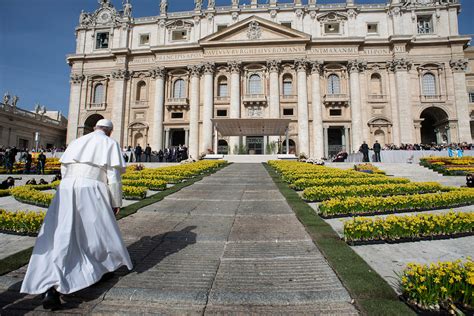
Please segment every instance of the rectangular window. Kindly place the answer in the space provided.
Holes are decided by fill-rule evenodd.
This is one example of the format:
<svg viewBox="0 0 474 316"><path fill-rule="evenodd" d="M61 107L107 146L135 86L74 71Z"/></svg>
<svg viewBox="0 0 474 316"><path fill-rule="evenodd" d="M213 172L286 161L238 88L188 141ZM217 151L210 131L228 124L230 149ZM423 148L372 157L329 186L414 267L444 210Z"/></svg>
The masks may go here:
<svg viewBox="0 0 474 316"><path fill-rule="evenodd" d="M341 116L342 114L342 110L340 109L330 109L330 116Z"/></svg>
<svg viewBox="0 0 474 316"><path fill-rule="evenodd" d="M188 38L188 34L187 30L176 30L172 32L172 40L175 41L187 40Z"/></svg>
<svg viewBox="0 0 474 316"><path fill-rule="evenodd" d="M293 116L294 114L294 109L292 108L284 108L283 111L283 116Z"/></svg>
<svg viewBox="0 0 474 316"><path fill-rule="evenodd" d="M417 18L417 22L418 34L432 34L433 32L433 28L432 17L430 16L418 16Z"/></svg>
<svg viewBox="0 0 474 316"><path fill-rule="evenodd" d="M470 92L469 95L469 101L470 103L474 103L474 92Z"/></svg>
<svg viewBox="0 0 474 316"><path fill-rule="evenodd" d="M378 24L376 23L368 23L367 26L367 33L370 34L377 34L378 32Z"/></svg>
<svg viewBox="0 0 474 316"><path fill-rule="evenodd" d="M150 38L150 34L141 34L140 37L140 45L148 45L149 43Z"/></svg>
<svg viewBox="0 0 474 316"><path fill-rule="evenodd" d="M227 117L227 110L223 109L218 109L216 112L216 116L221 117Z"/></svg>
<svg viewBox="0 0 474 316"><path fill-rule="evenodd" d="M182 119L184 116L183 112L172 112L171 114L171 118L174 119Z"/></svg>
<svg viewBox="0 0 474 316"><path fill-rule="evenodd" d="M217 32L218 32L226 28L227 28L227 24L220 24L222 25L217 25Z"/></svg>
<svg viewBox="0 0 474 316"><path fill-rule="evenodd" d="M289 28L292 28L292 22L281 22L281 25Z"/></svg>
<svg viewBox="0 0 474 316"><path fill-rule="evenodd" d="M293 91L292 82L293 81L287 80L283 82L283 95L287 96L292 95Z"/></svg>
<svg viewBox="0 0 474 316"><path fill-rule="evenodd" d="M96 34L96 49L104 49L109 47L109 32L100 32Z"/></svg>
<svg viewBox="0 0 474 316"><path fill-rule="evenodd" d="M325 34L339 34L340 32L340 24L338 23L328 23L324 25L324 30Z"/></svg>

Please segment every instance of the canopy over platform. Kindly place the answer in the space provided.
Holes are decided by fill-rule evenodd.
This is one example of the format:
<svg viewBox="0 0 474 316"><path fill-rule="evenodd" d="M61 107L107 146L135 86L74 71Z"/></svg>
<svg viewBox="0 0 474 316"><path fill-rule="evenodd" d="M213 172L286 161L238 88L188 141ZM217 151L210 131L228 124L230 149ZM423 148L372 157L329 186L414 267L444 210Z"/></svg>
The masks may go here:
<svg viewBox="0 0 474 316"><path fill-rule="evenodd" d="M223 136L282 136L286 134L291 119L266 119L262 118L254 119L244 119L222 118L217 119L212 119L212 121L219 133Z"/></svg>

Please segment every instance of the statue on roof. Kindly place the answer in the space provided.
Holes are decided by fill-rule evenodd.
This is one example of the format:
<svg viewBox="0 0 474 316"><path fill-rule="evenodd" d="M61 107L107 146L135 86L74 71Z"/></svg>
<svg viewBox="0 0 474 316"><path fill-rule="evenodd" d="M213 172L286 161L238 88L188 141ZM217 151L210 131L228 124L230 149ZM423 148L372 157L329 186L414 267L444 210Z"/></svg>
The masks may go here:
<svg viewBox="0 0 474 316"><path fill-rule="evenodd" d="M110 0L98 0L99 5L102 7L112 7L112 3L111 5Z"/></svg>
<svg viewBox="0 0 474 316"><path fill-rule="evenodd" d="M168 5L167 0L161 0L160 7L160 14L162 15L166 15L167 11L167 9Z"/></svg>
<svg viewBox="0 0 474 316"><path fill-rule="evenodd" d="M15 95L14 97L13 95L12 102L12 107L16 107L17 104L19 100L19 97Z"/></svg>
<svg viewBox="0 0 474 316"><path fill-rule="evenodd" d="M3 101L4 105L8 105L10 100L10 94L7 92L5 92L3 99Z"/></svg>
<svg viewBox="0 0 474 316"><path fill-rule="evenodd" d="M202 0L194 0L195 5L195 9L196 11L200 11L202 7Z"/></svg>
<svg viewBox="0 0 474 316"><path fill-rule="evenodd" d="M123 8L124 16L127 17L131 17L132 10L132 6L129 0L123 0L122 5L123 3Z"/></svg>

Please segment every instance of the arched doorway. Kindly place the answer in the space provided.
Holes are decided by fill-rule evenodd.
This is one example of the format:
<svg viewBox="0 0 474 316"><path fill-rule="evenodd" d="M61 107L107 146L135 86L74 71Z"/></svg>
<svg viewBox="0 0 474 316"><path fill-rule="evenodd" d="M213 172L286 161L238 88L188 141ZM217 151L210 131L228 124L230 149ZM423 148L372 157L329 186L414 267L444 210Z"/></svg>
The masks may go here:
<svg viewBox="0 0 474 316"><path fill-rule="evenodd" d="M136 147L138 145L142 146L140 147L145 147L145 145L143 140L144 138L142 133L139 132L134 135L134 142L133 146Z"/></svg>
<svg viewBox="0 0 474 316"><path fill-rule="evenodd" d="M228 153L229 147L228 149L228 144L226 140L221 139L219 140L218 141L218 147L217 152L218 154L222 154L227 155Z"/></svg>
<svg viewBox="0 0 474 316"><path fill-rule="evenodd" d="M384 131L379 129L374 132L374 137L377 142L383 147L385 144L385 133Z"/></svg>
<svg viewBox="0 0 474 316"><path fill-rule="evenodd" d="M102 115L98 114L94 114L90 116L89 116L84 123L84 131L83 135L93 132L95 126L98 121L105 118Z"/></svg>
<svg viewBox="0 0 474 316"><path fill-rule="evenodd" d="M421 113L420 118L422 119L421 128L421 143L426 144L432 144L430 143L440 144L444 142L450 142L449 131L449 125L448 116L446 112L440 108L436 107L431 107L426 109Z"/></svg>
<svg viewBox="0 0 474 316"><path fill-rule="evenodd" d="M185 130L183 129L172 129L171 132L171 146L177 147L181 145L185 145Z"/></svg>
<svg viewBox="0 0 474 316"><path fill-rule="evenodd" d="M296 146L295 142L291 139L289 139L289 149L288 153L291 154L296 154ZM286 139L284 139L282 143L282 151L280 151L284 154L286 154Z"/></svg>

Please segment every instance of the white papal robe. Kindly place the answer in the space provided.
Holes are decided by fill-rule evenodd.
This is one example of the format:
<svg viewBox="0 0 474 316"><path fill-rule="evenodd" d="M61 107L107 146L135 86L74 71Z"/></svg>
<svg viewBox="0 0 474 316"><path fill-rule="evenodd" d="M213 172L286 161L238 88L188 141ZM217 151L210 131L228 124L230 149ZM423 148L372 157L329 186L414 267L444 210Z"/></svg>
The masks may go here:
<svg viewBox="0 0 474 316"><path fill-rule="evenodd" d="M123 265L132 270L132 264L127 250L124 244L112 208L122 206L121 175L126 168L118 143L98 130L72 142L61 159L62 180L55 196L47 212L43 225L40 230L21 289L21 293L38 294L43 293L53 286L61 294L69 294L85 288L97 282L105 273L114 271Z"/></svg>

